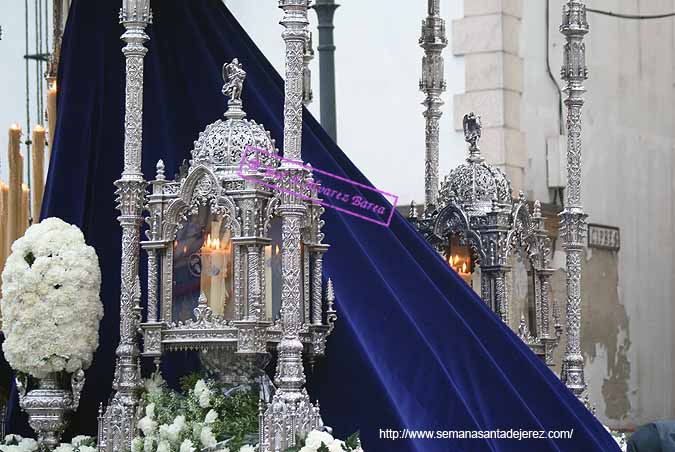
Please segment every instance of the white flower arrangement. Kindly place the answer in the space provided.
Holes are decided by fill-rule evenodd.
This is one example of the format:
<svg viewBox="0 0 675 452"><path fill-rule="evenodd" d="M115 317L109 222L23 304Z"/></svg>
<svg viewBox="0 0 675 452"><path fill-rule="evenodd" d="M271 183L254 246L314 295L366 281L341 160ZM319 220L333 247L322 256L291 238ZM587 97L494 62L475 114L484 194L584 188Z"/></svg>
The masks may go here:
<svg viewBox="0 0 675 452"><path fill-rule="evenodd" d="M86 245L83 234L76 226L68 224L57 218L49 218L30 227L22 238L15 241L2 274L2 300L1 307L5 340L3 347L4 355L13 369L42 379L51 373L64 371L71 373L88 368L99 342L98 331L99 323L103 316L103 309L99 294L101 279L98 257L93 247Z"/></svg>
<svg viewBox="0 0 675 452"><path fill-rule="evenodd" d="M72 439L71 443L61 443L58 447L54 449L54 452L97 452L96 440L90 436L80 435Z"/></svg>
<svg viewBox="0 0 675 452"><path fill-rule="evenodd" d="M19 435L12 434L6 435L0 446L0 452L36 452L38 449L38 444L36 440L31 438L24 438Z"/></svg>
<svg viewBox="0 0 675 452"><path fill-rule="evenodd" d="M358 433L350 436L345 442L333 437L329 432L315 430L308 433L303 442L296 447L287 450L286 452L363 452L359 438Z"/></svg>
<svg viewBox="0 0 675 452"><path fill-rule="evenodd" d="M0 452L38 452L38 444L36 440L31 438L24 438L19 435L11 434L6 436L0 444ZM80 435L73 438L71 443L63 443L54 449L54 452L97 452L96 443L95 439L89 436Z"/></svg>
<svg viewBox="0 0 675 452"><path fill-rule="evenodd" d="M225 398L214 382L199 379L191 385L186 395L179 395L169 390L158 373L144 383L145 416L138 421L139 434L133 439L131 452L195 452L205 450L221 452L256 452L253 446L245 444L235 448L228 444L224 444L222 434L225 429L221 415ZM258 413L256 408L253 413Z"/></svg>

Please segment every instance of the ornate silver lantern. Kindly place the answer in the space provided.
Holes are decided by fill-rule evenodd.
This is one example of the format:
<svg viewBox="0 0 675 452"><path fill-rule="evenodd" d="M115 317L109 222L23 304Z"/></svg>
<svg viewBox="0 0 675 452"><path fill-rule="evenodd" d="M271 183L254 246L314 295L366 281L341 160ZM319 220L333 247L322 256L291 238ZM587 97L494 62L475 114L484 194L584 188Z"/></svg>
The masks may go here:
<svg viewBox="0 0 675 452"><path fill-rule="evenodd" d="M248 146L278 155L271 134L254 121L246 120L240 95L246 73L236 59L222 68L226 83L222 92L229 97L225 118L207 126L195 143L187 170L174 181L166 180L162 160L157 165L157 174L148 197L146 222L149 226L141 246L148 253L148 320L140 325L145 340L141 356L159 359L164 352L184 350L200 351L203 363L226 383L235 385L253 382L264 370L271 352L283 335L281 323L283 274L280 261L285 248L278 209L282 194L249 179L253 176L263 182L270 182L262 169L255 172L240 163ZM322 243L320 214L324 211L319 205L307 203L301 219L301 295L302 325L300 337L306 355L311 358L323 355L332 324L323 324L322 291L322 256L329 246ZM269 157L266 167L279 167L279 162Z"/></svg>
<svg viewBox="0 0 675 452"><path fill-rule="evenodd" d="M475 262L480 271L480 290L482 299L496 312L505 323L510 324L511 303L507 280L515 253L529 266L533 279L534 298L527 308L527 320L524 313L520 323L519 335L547 364L552 364L552 353L559 341L562 330L555 309L551 310L549 279L553 271L550 267L551 250L550 240L547 236L539 202L534 203L534 212L530 213L527 202L522 192L516 202L512 198L511 183L502 171L486 163L480 152L479 143L481 132L480 117L472 113L465 116L463 122L465 138L469 145L469 154L466 163L452 170L442 183L437 198L438 210L426 210L422 218L413 218L414 222L425 236L450 263L453 267L458 256L453 250L459 245L468 247L471 251L471 261ZM551 333L551 320L553 316L555 332ZM470 269L465 267L459 274L469 273Z"/></svg>

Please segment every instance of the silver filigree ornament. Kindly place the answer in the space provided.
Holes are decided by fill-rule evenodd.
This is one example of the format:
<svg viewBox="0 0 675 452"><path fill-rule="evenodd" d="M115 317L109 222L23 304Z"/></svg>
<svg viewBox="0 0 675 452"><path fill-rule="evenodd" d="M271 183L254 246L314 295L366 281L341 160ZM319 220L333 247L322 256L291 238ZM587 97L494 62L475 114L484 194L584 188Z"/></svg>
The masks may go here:
<svg viewBox="0 0 675 452"><path fill-rule="evenodd" d="M121 286L120 295L120 341L117 347L113 389L109 405L99 415L98 447L101 452L119 452L131 449L131 441L135 435L139 399L138 390L141 386L138 340L138 302L140 298L139 279L140 229L143 220L142 211L145 205L146 186L141 169L142 157L144 58L148 50L144 44L149 38L145 30L148 24L152 22L152 14L149 0L124 0L119 18L125 29L121 38L125 44L122 50L126 64L125 68L126 84L124 140L124 168L120 180L116 181L120 224L122 228Z"/></svg>
<svg viewBox="0 0 675 452"><path fill-rule="evenodd" d="M84 371L78 370L70 376L68 388L65 383L66 373L53 373L41 379L37 379L24 375L17 375L16 382L20 407L28 414L29 424L36 433L39 447L41 451L49 451L59 447L61 436L68 425L69 417L79 406L81 393L85 380Z"/></svg>
<svg viewBox="0 0 675 452"><path fill-rule="evenodd" d="M552 352L559 343L559 335L552 335L550 331L550 277L553 271L550 267L550 240L547 236L539 202L535 202L534 214L530 214L524 194L520 193L517 199L513 201L510 181L501 170L485 162L480 150L482 127L479 115L471 113L464 117L463 126L469 153L466 163L452 170L441 186L437 200L439 209L432 212L425 211L423 218L412 217L411 221L441 254L446 254L451 236L458 237L460 244L468 245L481 271L481 297L500 317L505 323L510 324L511 298L508 288L507 277L511 269L510 261L515 253L520 253L535 275L534 318L531 325L525 325L528 331L525 341L547 364L552 365Z"/></svg>
<svg viewBox="0 0 675 452"><path fill-rule="evenodd" d="M420 90L425 93L425 99L423 103L425 110L423 114L425 122L425 209L429 215L437 208L437 202L439 183L439 121L443 113L441 109L444 103L441 97L447 86L444 77L444 62L442 53L448 42L446 32L445 22L440 15L440 0L428 0L428 15L422 24L422 30L419 44L425 50L422 65L422 76L419 83Z"/></svg>
<svg viewBox="0 0 675 452"><path fill-rule="evenodd" d="M250 384L266 377L263 370L269 360L269 351L278 349L280 362L288 364L277 381L276 396L287 393L289 381L294 392L298 389L296 377L302 372L302 351L311 362L324 354L326 340L337 317L333 290L324 298L322 285L323 255L329 247L323 241L323 207L256 183L269 177L263 172L240 164L246 150L254 147L274 155L278 153L270 134L264 127L246 119L242 99L245 72L241 63L235 60L224 66L225 85L223 91L229 98L225 118L207 126L195 143L190 161L179 180L166 180L164 164L160 161L145 204L149 232L141 245L148 255L148 301L147 318L140 326L144 339L142 355L158 362L165 353L176 351L199 351L202 364L229 385ZM232 249L232 294L228 301L233 310L226 315L213 309L206 294L200 293L191 319L182 319L175 313L174 270L181 262L174 263L174 255L178 255L178 232L185 226L200 226L189 222L206 211L209 217L230 233ZM272 223L281 222L281 300L273 300L269 307L269 288L265 281L266 249L273 241ZM303 181L311 182L311 173L304 169L284 169L273 156L267 160L259 152L260 167L291 172ZM304 406L296 406L298 415L312 415L310 426L319 427L318 411L307 400ZM261 419L261 437L271 430L270 424ZM294 338L290 347L282 346L291 334ZM278 302L281 306L281 314L271 313ZM272 401L264 395L261 407ZM265 388L272 387L271 383L262 382ZM184 254L191 259L193 252Z"/></svg>
<svg viewBox="0 0 675 452"><path fill-rule="evenodd" d="M566 326L567 342L561 373L562 382L580 399L584 400L583 395L587 387L584 374L584 359L581 349L581 273L587 233L586 217L581 204L581 182L582 178L581 163L582 146L581 139L581 110L584 103L584 82L588 76L588 71L586 66L584 37L589 32L585 2L578 0L568 0L563 9L562 23L560 29L566 40L563 50L562 78L566 83L565 91L567 96L564 102L567 108L567 195L564 209L561 213L561 234L566 255L566 286L567 290L566 315L567 322Z"/></svg>
<svg viewBox="0 0 675 452"><path fill-rule="evenodd" d="M239 60L235 59L222 67L225 83L222 92L229 97L227 110L224 115L225 120L219 120L207 126L195 142L189 172L198 164L210 166L217 175L228 176L232 179L237 179L236 172L240 169L241 163L248 146L276 155L275 141L264 127L253 120L247 120L241 97L246 74ZM275 165L274 160L259 152L256 156L264 165Z"/></svg>

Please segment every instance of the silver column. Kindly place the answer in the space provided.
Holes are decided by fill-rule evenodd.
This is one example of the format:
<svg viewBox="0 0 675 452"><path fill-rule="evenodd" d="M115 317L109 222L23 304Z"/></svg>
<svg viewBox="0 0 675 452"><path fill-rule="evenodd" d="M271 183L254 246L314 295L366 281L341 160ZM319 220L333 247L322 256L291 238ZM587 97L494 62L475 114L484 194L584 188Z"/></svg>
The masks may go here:
<svg viewBox="0 0 675 452"><path fill-rule="evenodd" d="M146 185L141 170L143 103L143 71L144 57L148 50L143 45L149 38L144 30L152 19L149 0L124 0L119 19L126 29L121 38L126 44L122 51L126 60L126 73L124 167L121 179L115 182L119 213L118 219L122 228L121 284L120 307L120 342L116 351L117 359L113 384L114 394L105 414L108 419L106 445L108 450L115 452L129 450L136 431L136 413L138 402L138 390L141 384L137 330L139 326L138 309L137 303L140 298L139 272L138 272L140 233Z"/></svg>
<svg viewBox="0 0 675 452"><path fill-rule="evenodd" d="M566 253L567 289L567 341L565 355L563 361L561 379L576 396L580 397L586 388L584 376L584 360L580 345L581 309L581 275L586 233L586 218L581 203L581 155L582 151L581 134L581 110L584 102L583 97L585 90L583 84L588 75L585 60L585 47L583 40L589 29L586 17L586 7L582 0L569 0L563 10L562 24L560 30L566 39L563 64L561 72L562 77L567 83L565 88L567 112L567 197L564 210L561 214L561 232L563 240L563 247Z"/></svg>
<svg viewBox="0 0 675 452"><path fill-rule="evenodd" d="M295 445L298 436L303 436L319 425L318 408L313 407L304 386L306 380L302 359L303 346L299 336L303 323L303 307L301 231L302 221L307 209L302 200L287 192L283 192L278 210L282 221L282 269L281 318L282 338L277 348L278 355L275 382L277 389L264 414L261 447L262 452L282 451ZM282 36L286 45L285 97L284 118L284 156L292 160L301 161L303 81L303 57L308 34L308 0L280 0L279 5L284 14L280 23L285 27ZM303 181L308 177L307 170L284 161L280 169L288 175L281 184L289 184L296 176Z"/></svg>
<svg viewBox="0 0 675 452"><path fill-rule="evenodd" d="M424 50L422 69L422 77L419 83L419 89L427 95L423 103L426 109L423 114L426 120L425 137L425 212L432 213L436 205L439 186L439 121L442 114L441 108L444 103L441 99L441 95L446 89L446 82L444 78L444 61L441 53L448 43L446 35L445 22L440 16L440 0L428 0L428 16L422 23L422 33L419 43Z"/></svg>

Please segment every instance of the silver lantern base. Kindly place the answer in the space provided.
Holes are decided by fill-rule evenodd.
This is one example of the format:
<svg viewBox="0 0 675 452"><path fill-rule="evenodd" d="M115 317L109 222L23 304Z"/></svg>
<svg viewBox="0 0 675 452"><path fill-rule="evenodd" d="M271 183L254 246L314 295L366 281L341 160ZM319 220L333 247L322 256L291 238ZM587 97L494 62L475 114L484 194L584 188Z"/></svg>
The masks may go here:
<svg viewBox="0 0 675 452"><path fill-rule="evenodd" d="M83 370L79 370L70 377L70 387L66 386L67 375L60 373L53 373L42 379L36 379L25 376L17 376L17 387L20 399L20 407L28 414L29 424L37 435L37 440L41 451L51 451L60 444L61 437L69 423L70 414L78 409L81 391L85 381ZM29 390L29 386L35 387Z"/></svg>

